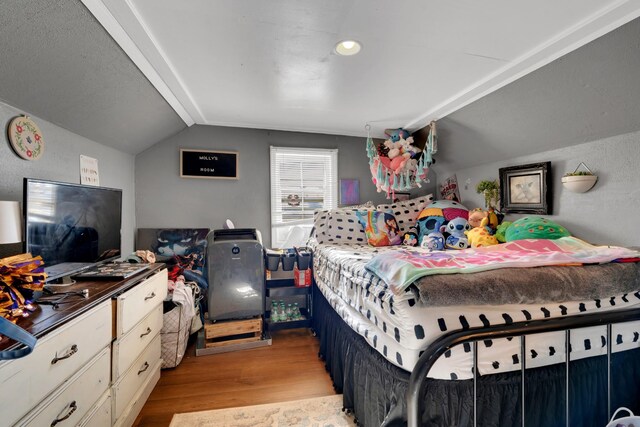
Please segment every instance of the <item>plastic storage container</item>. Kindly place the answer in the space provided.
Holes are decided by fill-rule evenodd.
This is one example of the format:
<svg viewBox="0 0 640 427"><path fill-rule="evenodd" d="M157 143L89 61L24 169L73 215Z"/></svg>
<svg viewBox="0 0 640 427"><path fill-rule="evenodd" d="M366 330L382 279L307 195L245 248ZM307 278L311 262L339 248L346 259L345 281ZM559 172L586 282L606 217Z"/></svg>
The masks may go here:
<svg viewBox="0 0 640 427"><path fill-rule="evenodd" d="M295 262L296 262L296 253L294 249L287 249L282 255L282 269L285 271L289 271L293 270Z"/></svg>
<svg viewBox="0 0 640 427"><path fill-rule="evenodd" d="M305 270L309 268L310 264L311 256L311 252L309 248L305 247L295 247L296 254L297 264L299 270Z"/></svg>
<svg viewBox="0 0 640 427"><path fill-rule="evenodd" d="M265 253L265 265L268 271L276 271L278 270L281 258L281 254L270 250L266 250Z"/></svg>

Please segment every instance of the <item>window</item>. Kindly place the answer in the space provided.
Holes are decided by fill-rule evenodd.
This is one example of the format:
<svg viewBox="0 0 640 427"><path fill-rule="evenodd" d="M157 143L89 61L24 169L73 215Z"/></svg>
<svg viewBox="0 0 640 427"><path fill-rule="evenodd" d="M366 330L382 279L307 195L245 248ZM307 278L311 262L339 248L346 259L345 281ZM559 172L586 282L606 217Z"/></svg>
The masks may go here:
<svg viewBox="0 0 640 427"><path fill-rule="evenodd" d="M272 247L281 248L304 245L313 225L313 214L316 209L331 209L337 207L337 149L312 149L271 147L270 153L271 195L271 211Z"/></svg>

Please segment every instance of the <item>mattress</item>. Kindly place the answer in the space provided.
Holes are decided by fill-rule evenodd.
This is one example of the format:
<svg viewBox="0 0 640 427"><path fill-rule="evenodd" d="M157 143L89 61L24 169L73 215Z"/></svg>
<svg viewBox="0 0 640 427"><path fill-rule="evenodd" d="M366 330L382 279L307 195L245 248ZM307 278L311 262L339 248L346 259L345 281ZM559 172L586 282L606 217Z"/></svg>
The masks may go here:
<svg viewBox="0 0 640 427"><path fill-rule="evenodd" d="M393 364L408 371L412 370L423 350L438 337L452 330L593 312L638 307L640 303L640 292L614 295L595 300L549 302L534 304L428 306L421 302L415 287L410 286L403 291L394 292L383 280L363 268L374 255L398 249L393 247L374 248L367 245L340 244L314 246L314 274L319 289L334 309L352 329L365 338L372 347ZM478 344L478 368L481 375L521 369L520 339L485 340ZM565 361L565 333L559 332L527 336L525 343L526 366L532 368ZM432 379L472 379L473 356L471 344L454 347L438 360L429 374ZM607 353L607 337L606 326L571 330L570 335L570 359L574 360ZM640 322L630 322L612 326L612 351L616 352L640 347Z"/></svg>

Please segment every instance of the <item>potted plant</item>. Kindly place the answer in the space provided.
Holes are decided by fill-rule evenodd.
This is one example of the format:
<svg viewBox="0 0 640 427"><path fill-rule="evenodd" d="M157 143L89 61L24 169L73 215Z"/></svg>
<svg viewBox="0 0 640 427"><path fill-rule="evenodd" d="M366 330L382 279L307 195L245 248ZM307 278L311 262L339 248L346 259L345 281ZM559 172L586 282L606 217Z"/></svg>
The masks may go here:
<svg viewBox="0 0 640 427"><path fill-rule="evenodd" d="M477 194L483 194L485 201L485 205L486 209L493 208L496 210L498 202L500 198L500 189L499 184L497 180L482 180L477 184L476 188Z"/></svg>
<svg viewBox="0 0 640 427"><path fill-rule="evenodd" d="M572 172L566 173L562 178L563 186L572 192L583 193L591 189L595 184L597 180L597 176L592 173L584 163L582 163ZM582 165L588 170L584 171L577 171Z"/></svg>

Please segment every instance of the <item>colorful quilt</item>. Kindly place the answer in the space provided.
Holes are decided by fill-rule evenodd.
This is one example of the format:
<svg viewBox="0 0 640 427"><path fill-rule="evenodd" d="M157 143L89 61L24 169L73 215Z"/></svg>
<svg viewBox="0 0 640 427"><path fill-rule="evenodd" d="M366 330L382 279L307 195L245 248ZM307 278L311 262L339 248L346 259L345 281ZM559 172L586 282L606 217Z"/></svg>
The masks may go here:
<svg viewBox="0 0 640 427"><path fill-rule="evenodd" d="M556 240L536 239L519 240L499 245L454 251L442 251L426 252L419 250L402 250L378 254L366 264L365 268L381 278L396 292L403 290L421 277L440 274L473 273L504 268L596 264L608 263L616 260L640 257L640 251L614 246L594 246L574 237L564 237Z"/></svg>

